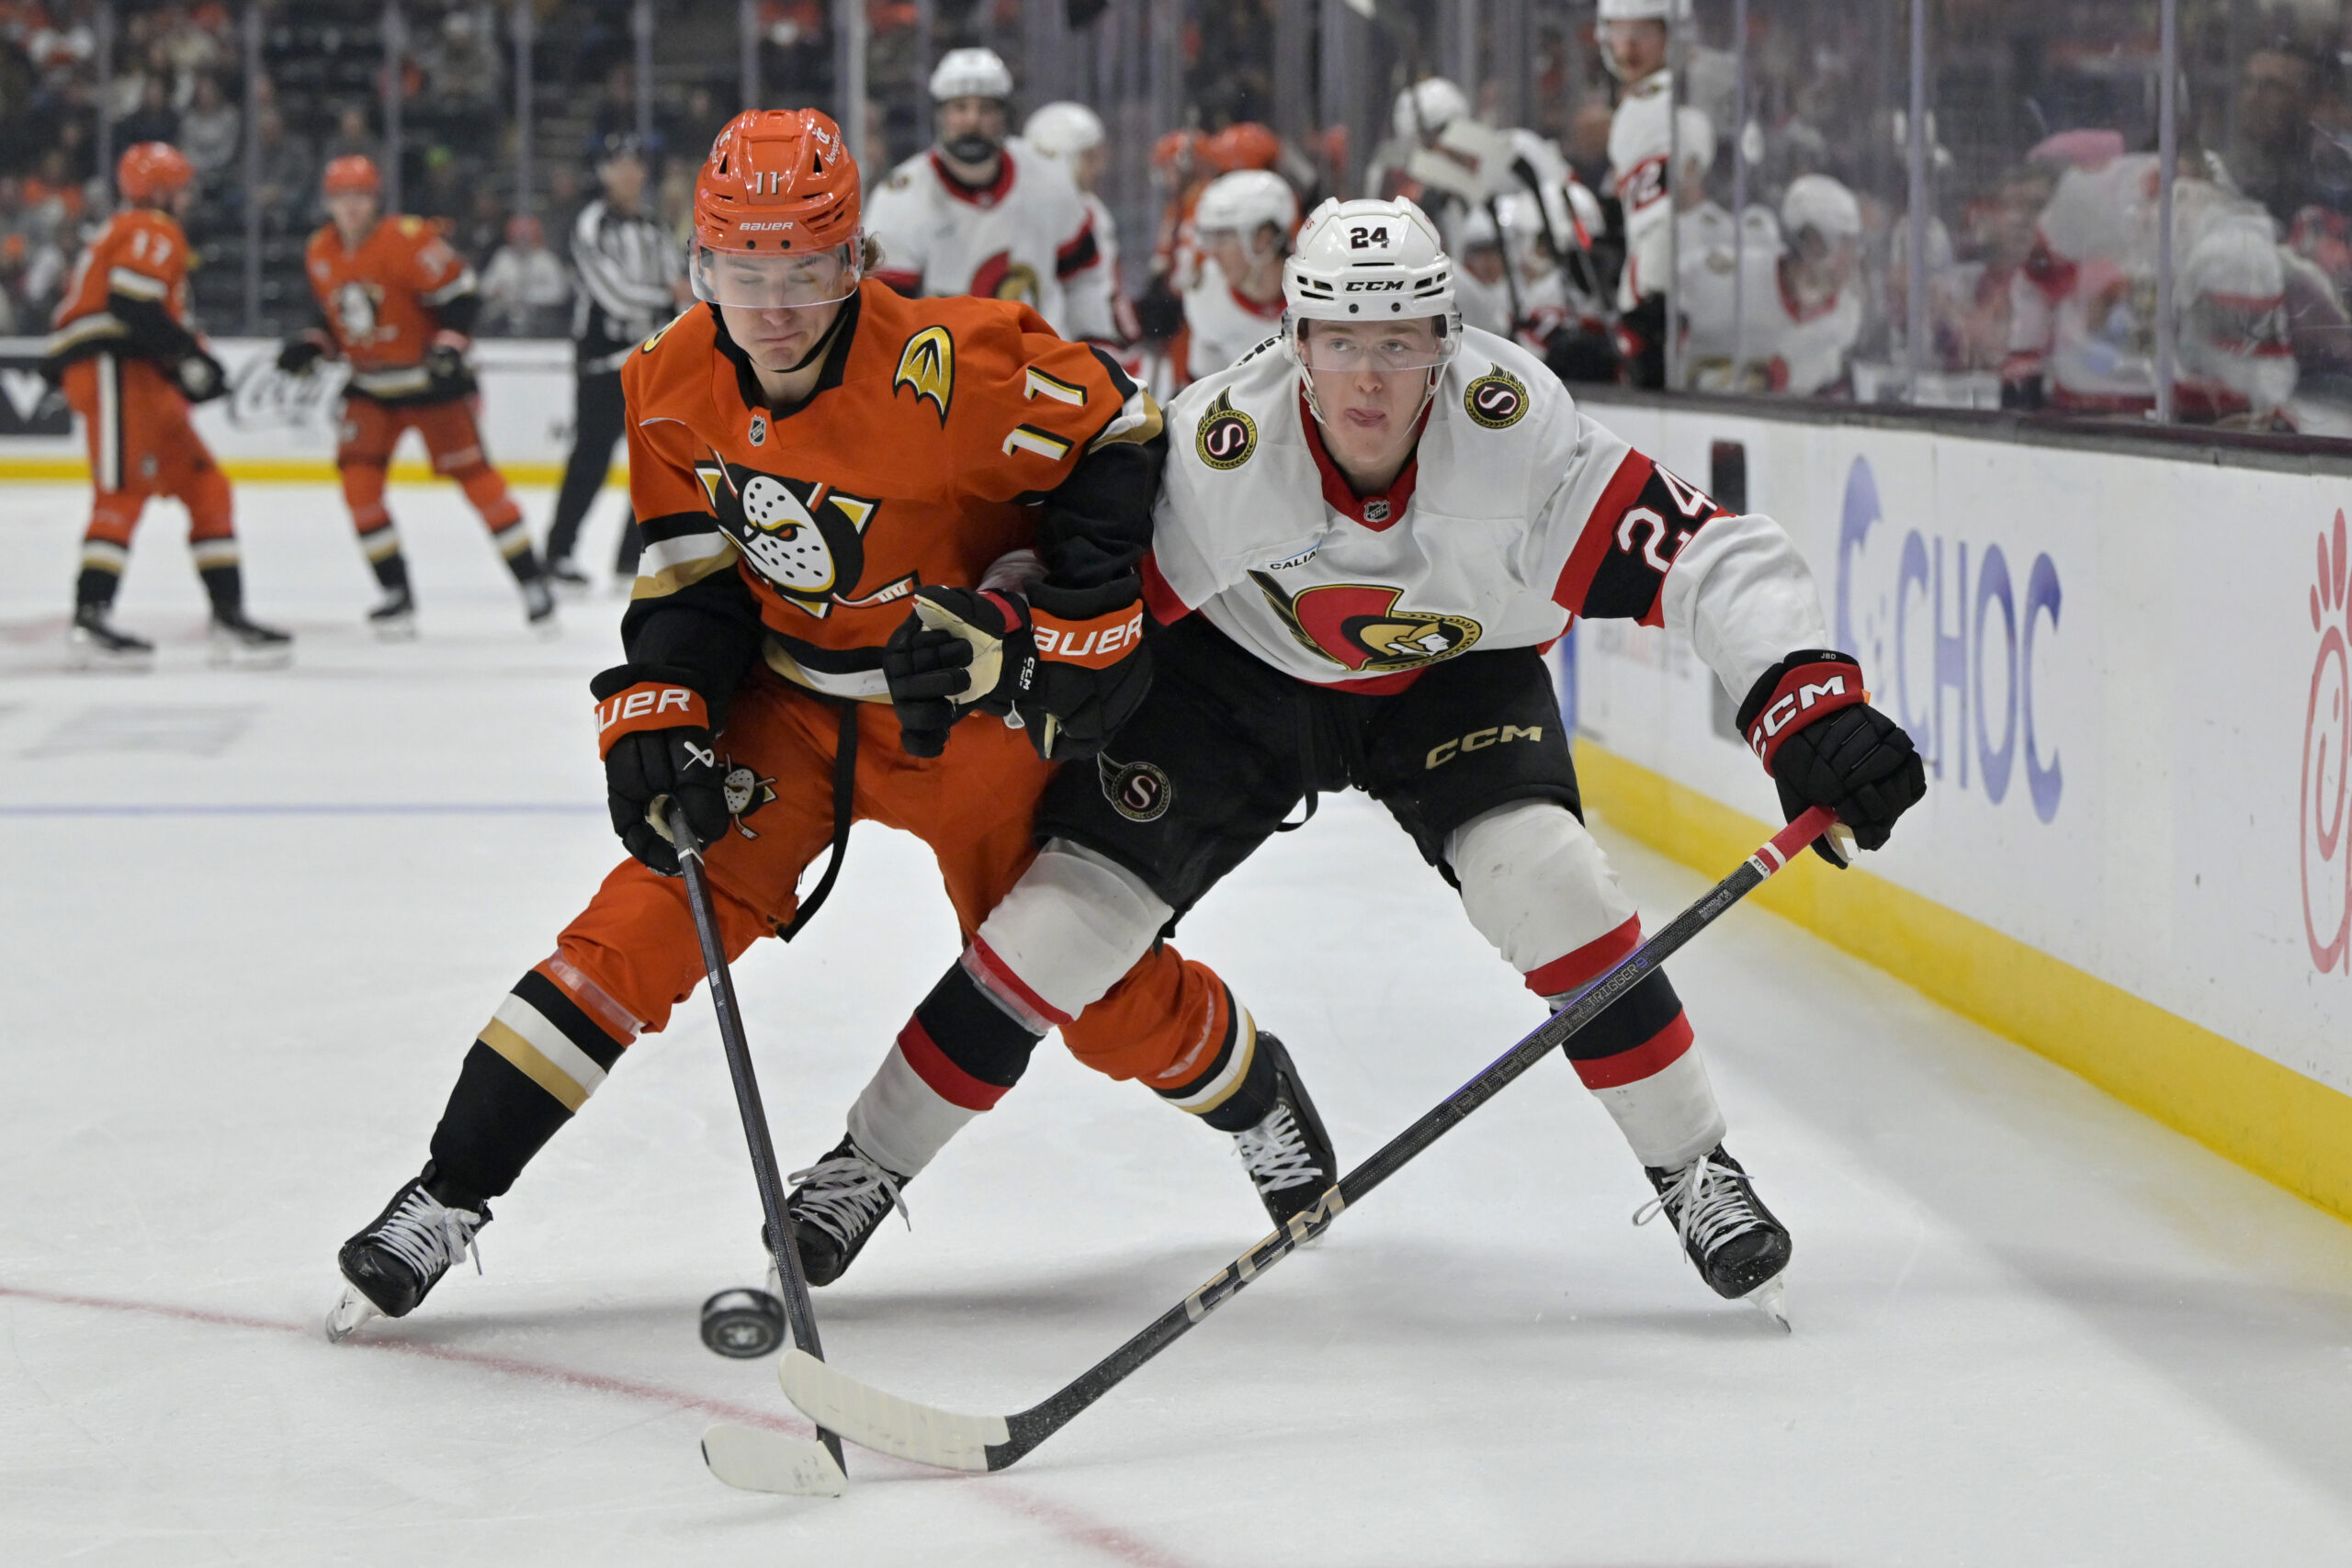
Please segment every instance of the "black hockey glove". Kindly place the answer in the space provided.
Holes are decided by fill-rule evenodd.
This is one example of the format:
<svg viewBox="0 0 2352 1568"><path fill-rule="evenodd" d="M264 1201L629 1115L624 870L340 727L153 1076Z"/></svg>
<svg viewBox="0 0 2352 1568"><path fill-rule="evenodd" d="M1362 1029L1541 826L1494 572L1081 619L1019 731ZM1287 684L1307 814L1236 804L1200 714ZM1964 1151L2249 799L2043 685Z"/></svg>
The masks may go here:
<svg viewBox="0 0 2352 1568"><path fill-rule="evenodd" d="M312 371L317 362L326 355L327 348L317 333L308 333L288 339L282 344L276 359L276 367L280 372L295 375L308 375Z"/></svg>
<svg viewBox="0 0 2352 1568"><path fill-rule="evenodd" d="M941 755L950 729L967 709L975 707L1001 716L1013 709L1012 694L1034 682L1035 657L1030 643L1028 611L1018 595L963 588L926 587L916 591L913 609L890 637L884 652L884 671L901 730L901 744L910 755L927 758Z"/></svg>
<svg viewBox="0 0 2352 1568"><path fill-rule="evenodd" d="M624 845L634 857L662 875L679 875L678 857L664 828L657 827L651 814L657 802L673 799L684 808L689 824L706 845L718 841L731 824L705 699L673 672L658 666L626 664L601 672L592 682L612 822Z"/></svg>
<svg viewBox="0 0 2352 1568"><path fill-rule="evenodd" d="M229 389L225 369L220 361L209 352L199 347L180 358L173 367L174 381L190 403L201 403L224 396Z"/></svg>
<svg viewBox="0 0 2352 1568"><path fill-rule="evenodd" d="M1908 734L1892 718L1868 703L1859 663L1849 656L1830 650L1795 651L1758 678L1737 714L1739 731L1773 777L1787 820L1815 806L1827 807L1851 830L1859 848L1874 851L1887 843L1893 825L1926 791L1924 766ZM1815 840L1814 851L1835 866L1847 863L1827 838Z"/></svg>
<svg viewBox="0 0 2352 1568"><path fill-rule="evenodd" d="M1140 701L1149 681L1149 662L1141 642L1141 606L1129 585L1075 592L1039 584L1024 599L1009 593L959 588L926 588L917 591L915 610L893 635L885 651L885 672L901 725L902 744L911 756L938 756L948 730L967 708L1016 718L1043 759L1057 761L1093 755ZM1097 600L1116 606L1099 610Z"/></svg>
<svg viewBox="0 0 2352 1568"><path fill-rule="evenodd" d="M1096 590L1070 590L1043 582L1031 590L1028 596L1037 668L1034 694L1023 698L1020 705L1034 742L1044 759L1056 761L1087 758L1100 752L1141 702L1151 682L1151 657L1143 641L1143 610L1136 581L1129 578Z"/></svg>

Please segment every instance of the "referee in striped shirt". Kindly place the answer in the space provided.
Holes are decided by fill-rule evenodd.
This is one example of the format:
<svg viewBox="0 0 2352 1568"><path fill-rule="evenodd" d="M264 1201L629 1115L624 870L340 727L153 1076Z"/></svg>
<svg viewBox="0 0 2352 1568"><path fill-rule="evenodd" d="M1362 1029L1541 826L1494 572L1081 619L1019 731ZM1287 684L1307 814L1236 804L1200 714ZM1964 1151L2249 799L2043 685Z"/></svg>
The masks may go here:
<svg viewBox="0 0 2352 1568"><path fill-rule="evenodd" d="M607 479L614 447L626 430L621 366L641 342L675 315L688 299L680 245L644 209L649 170L646 151L634 135L617 133L605 137L595 149L595 170L605 196L583 208L571 231L571 258L578 283L573 326L577 382L574 439L546 546L548 571L560 587L584 591L590 580L571 560L582 524ZM624 581L634 577L641 543L633 517L624 526L615 570Z"/></svg>

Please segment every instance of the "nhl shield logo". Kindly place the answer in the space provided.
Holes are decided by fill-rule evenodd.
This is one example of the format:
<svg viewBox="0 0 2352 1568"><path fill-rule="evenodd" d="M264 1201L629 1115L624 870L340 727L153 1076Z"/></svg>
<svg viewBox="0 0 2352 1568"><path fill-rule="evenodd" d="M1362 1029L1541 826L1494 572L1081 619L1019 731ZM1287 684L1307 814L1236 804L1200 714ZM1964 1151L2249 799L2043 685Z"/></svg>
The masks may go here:
<svg viewBox="0 0 2352 1568"><path fill-rule="evenodd" d="M1363 502L1362 511L1364 521L1371 524L1385 524L1390 520L1392 513L1392 503L1386 497L1380 497Z"/></svg>

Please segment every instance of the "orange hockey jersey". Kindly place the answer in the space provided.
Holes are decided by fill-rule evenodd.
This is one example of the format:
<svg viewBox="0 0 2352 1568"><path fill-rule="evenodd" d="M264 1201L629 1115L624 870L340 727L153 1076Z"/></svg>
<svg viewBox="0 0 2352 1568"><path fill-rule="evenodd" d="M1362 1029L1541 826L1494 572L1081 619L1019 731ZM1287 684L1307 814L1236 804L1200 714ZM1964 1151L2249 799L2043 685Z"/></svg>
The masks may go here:
<svg viewBox="0 0 2352 1568"><path fill-rule="evenodd" d="M169 323L185 327L188 246L179 224L167 212L134 207L115 215L84 249L53 318L54 333L47 346L51 364L59 365L99 352L119 352L172 360L186 350L186 332L158 333L137 320L139 306L159 306ZM128 321L114 306L118 299L134 308Z"/></svg>
<svg viewBox="0 0 2352 1568"><path fill-rule="evenodd" d="M852 299L815 393L794 411L769 412L745 361L711 309L698 305L658 333L624 366L632 501L645 538L631 620L660 600L730 570L749 587L765 630L766 663L798 683L839 697L887 698L880 655L917 585L977 586L1001 557L1038 543L1038 502L1063 483L1089 450L1118 442L1149 442L1159 434L1160 412L1148 396L1090 347L1060 339L1024 304L960 296L909 299L870 278Z"/></svg>
<svg viewBox="0 0 2352 1568"><path fill-rule="evenodd" d="M369 396L394 401L417 398L434 389L423 360L439 326L435 312L478 288L475 272L426 220L408 215L383 218L356 250L346 248L339 231L331 222L312 235L306 251L306 269L326 328L352 368L350 388Z"/></svg>

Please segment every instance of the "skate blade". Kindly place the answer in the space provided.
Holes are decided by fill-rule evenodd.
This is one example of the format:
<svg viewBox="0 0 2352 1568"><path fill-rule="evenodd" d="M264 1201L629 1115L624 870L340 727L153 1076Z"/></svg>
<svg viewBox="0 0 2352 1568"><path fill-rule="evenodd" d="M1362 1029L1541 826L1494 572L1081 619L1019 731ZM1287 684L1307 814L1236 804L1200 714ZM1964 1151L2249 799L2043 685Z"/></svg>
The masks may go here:
<svg viewBox="0 0 2352 1568"><path fill-rule="evenodd" d="M787 1495L840 1496L846 1491L847 1478L828 1450L818 1442L790 1438L782 1434L729 1424L715 1424L702 1437L702 1451L711 1473L725 1484L741 1490Z"/></svg>
<svg viewBox="0 0 2352 1568"><path fill-rule="evenodd" d="M330 1343L339 1343L366 1323L383 1314L356 1287L346 1285L342 1296L326 1315L323 1325L325 1337Z"/></svg>
<svg viewBox="0 0 2352 1568"><path fill-rule="evenodd" d="M151 652L112 652L86 645L69 645L66 666L69 671L79 673L150 673L154 666L154 655Z"/></svg>
<svg viewBox="0 0 2352 1568"><path fill-rule="evenodd" d="M267 671L289 668L293 661L293 651L290 645L266 649L215 647L208 661L215 668L243 671Z"/></svg>
<svg viewBox="0 0 2352 1568"><path fill-rule="evenodd" d="M1792 1333L1792 1325L1786 1313L1784 1276L1777 1275L1770 1280L1757 1287L1740 1299L1773 1323L1784 1333Z"/></svg>
<svg viewBox="0 0 2352 1568"><path fill-rule="evenodd" d="M387 643L415 641L420 634L413 615L383 621L370 621L370 626L377 640Z"/></svg>
<svg viewBox="0 0 2352 1568"><path fill-rule="evenodd" d="M550 615L527 624L533 636L541 642L553 642L560 640L563 635L561 623L558 615Z"/></svg>

